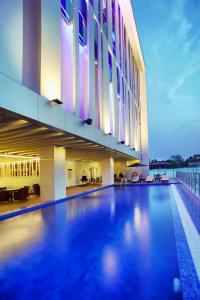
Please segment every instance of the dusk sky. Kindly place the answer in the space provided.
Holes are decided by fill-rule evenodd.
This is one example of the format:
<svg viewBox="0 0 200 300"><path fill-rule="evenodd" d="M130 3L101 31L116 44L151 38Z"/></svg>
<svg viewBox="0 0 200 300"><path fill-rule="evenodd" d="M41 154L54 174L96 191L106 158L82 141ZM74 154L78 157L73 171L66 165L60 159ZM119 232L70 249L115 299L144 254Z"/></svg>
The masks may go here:
<svg viewBox="0 0 200 300"><path fill-rule="evenodd" d="M200 18L200 0L133 0L134 11L143 51L147 73L149 135L150 153L150 159L155 158L164 159L169 157L173 154L180 154L184 157L200 152L200 28L199 24Z"/></svg>

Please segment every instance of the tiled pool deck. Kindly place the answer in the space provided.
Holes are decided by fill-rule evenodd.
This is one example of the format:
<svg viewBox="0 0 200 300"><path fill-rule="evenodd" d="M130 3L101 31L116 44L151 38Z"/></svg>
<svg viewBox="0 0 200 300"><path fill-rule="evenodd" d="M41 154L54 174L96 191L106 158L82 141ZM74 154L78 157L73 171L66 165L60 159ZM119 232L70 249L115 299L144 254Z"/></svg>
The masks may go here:
<svg viewBox="0 0 200 300"><path fill-rule="evenodd" d="M198 252L200 241L200 236L195 232L194 225L183 203L177 190L182 190L182 185L180 186L172 186L173 197L176 201L171 201L173 217L174 221L174 228L176 240L177 251L182 287L184 298L186 300L200 300L200 289L199 270L200 260L197 259L198 256L195 257L194 254Z"/></svg>

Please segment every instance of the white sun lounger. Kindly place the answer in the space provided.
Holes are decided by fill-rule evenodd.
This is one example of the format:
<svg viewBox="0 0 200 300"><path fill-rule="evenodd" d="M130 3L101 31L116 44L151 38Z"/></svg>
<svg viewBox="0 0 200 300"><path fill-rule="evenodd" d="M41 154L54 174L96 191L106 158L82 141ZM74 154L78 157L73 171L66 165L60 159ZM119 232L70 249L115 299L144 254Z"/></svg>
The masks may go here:
<svg viewBox="0 0 200 300"><path fill-rule="evenodd" d="M131 181L133 183L138 183L139 181L139 176L134 176Z"/></svg>
<svg viewBox="0 0 200 300"><path fill-rule="evenodd" d="M154 177L152 176L147 176L145 182L150 183L152 183L154 179Z"/></svg>
<svg viewBox="0 0 200 300"><path fill-rule="evenodd" d="M161 177L161 181L164 182L168 182L169 180L168 176L166 175L162 175Z"/></svg>

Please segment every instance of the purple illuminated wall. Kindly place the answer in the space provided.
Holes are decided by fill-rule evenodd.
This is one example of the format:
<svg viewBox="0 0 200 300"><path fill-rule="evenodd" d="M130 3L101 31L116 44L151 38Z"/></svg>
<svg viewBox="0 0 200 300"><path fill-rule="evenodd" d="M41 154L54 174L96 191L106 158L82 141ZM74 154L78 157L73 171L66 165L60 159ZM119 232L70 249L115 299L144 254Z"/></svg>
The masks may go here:
<svg viewBox="0 0 200 300"><path fill-rule="evenodd" d="M61 67L62 77L61 98L63 102L63 106L66 111L73 112L74 109L73 104L73 33L72 31L73 27L72 25L68 25L62 18L61 21L61 29L62 39L61 37L62 45L62 60Z"/></svg>
<svg viewBox="0 0 200 300"><path fill-rule="evenodd" d="M89 80L88 82L89 76L89 69L88 54L88 50L86 46L81 46L79 43L79 94L80 112L80 116L82 120L87 119L89 116L89 97L88 93L89 87Z"/></svg>

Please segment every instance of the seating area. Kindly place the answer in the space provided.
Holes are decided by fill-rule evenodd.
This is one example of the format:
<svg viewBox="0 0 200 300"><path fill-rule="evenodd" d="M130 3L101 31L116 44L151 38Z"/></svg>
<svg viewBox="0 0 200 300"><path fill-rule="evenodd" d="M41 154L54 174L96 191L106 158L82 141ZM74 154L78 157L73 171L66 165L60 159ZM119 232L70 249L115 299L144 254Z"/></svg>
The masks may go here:
<svg viewBox="0 0 200 300"><path fill-rule="evenodd" d="M30 186L25 186L21 188L0 187L0 204L3 203L13 203L17 201L25 201L29 200L30 195L34 195L39 196L40 194L40 188L39 184L34 184L32 188L28 187Z"/></svg>
<svg viewBox="0 0 200 300"><path fill-rule="evenodd" d="M83 175L80 180L81 182L82 187L83 185L94 184L100 184L102 181L102 177L90 178L90 180L87 176Z"/></svg>
<svg viewBox="0 0 200 300"><path fill-rule="evenodd" d="M120 175L119 180L114 181L117 183L123 184L122 183L155 183L164 183L169 182L169 177L167 175L163 174L164 175L158 174L153 175L155 176L150 176L150 175L145 178L143 175L132 174L134 175L130 178L125 177L127 176L121 176Z"/></svg>
<svg viewBox="0 0 200 300"><path fill-rule="evenodd" d="M32 206L37 205L43 202L40 196L40 185L35 183L32 187L26 186L20 189L12 189L4 187L0 187L0 215L2 215L8 212L17 210ZM87 184L76 186L66 188L66 194L69 196L95 189L101 186L101 182L97 180L96 181L91 183L90 179L87 183Z"/></svg>

